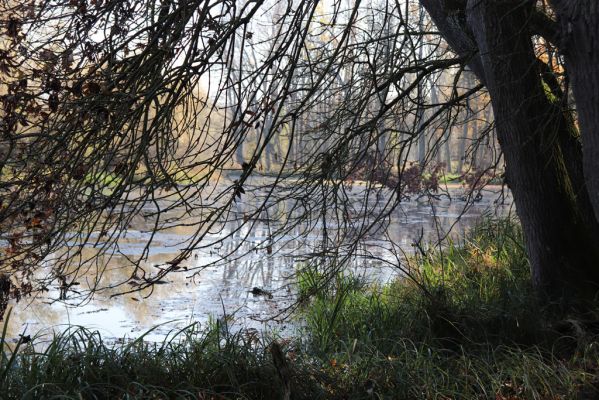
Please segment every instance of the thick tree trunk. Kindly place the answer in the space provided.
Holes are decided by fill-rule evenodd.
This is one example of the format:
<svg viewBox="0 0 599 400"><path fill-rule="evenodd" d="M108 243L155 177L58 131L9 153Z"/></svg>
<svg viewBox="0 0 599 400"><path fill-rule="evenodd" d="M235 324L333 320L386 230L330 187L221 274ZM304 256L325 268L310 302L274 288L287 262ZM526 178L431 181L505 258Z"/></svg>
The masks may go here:
<svg viewBox="0 0 599 400"><path fill-rule="evenodd" d="M565 55L568 74L570 76L578 113L584 152L583 154L584 172L589 193L595 214L599 219L599 0L553 0L560 21L562 34L561 53Z"/></svg>
<svg viewBox="0 0 599 400"><path fill-rule="evenodd" d="M527 247L531 263L534 284L544 292L557 297L573 294L581 289L593 293L599 280L599 254L594 229L589 226L583 217L581 204L575 193L566 165L564 150L558 137L571 134L567 131L570 126L557 106L551 103L543 87L537 67L531 39L521 31L529 17L526 7L518 5L519 1L470 1L467 12L468 20L480 52L488 90L491 96L499 141L505 156L507 167L506 174L525 233Z"/></svg>
<svg viewBox="0 0 599 400"><path fill-rule="evenodd" d="M597 221L585 212L588 196L575 158L576 146L572 139L573 122L556 105L551 103L543 87L530 36L526 29L530 16L528 3L517 0L469 0L467 9L447 14L450 2L443 0L421 0L433 16L439 28L458 53L471 56L470 66L489 90L494 111L497 134L506 162L506 174L523 228L535 287L551 297L591 295L596 292L599 281L599 250L597 246ZM455 17L460 14L467 17L467 25L462 17Z"/></svg>

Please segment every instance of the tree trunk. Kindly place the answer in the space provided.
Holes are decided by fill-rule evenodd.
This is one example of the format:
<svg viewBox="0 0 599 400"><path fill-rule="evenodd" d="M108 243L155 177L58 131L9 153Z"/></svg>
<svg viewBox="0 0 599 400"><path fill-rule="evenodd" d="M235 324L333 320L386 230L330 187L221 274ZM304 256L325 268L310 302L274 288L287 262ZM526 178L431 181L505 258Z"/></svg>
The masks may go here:
<svg viewBox="0 0 599 400"><path fill-rule="evenodd" d="M599 256L594 228L587 224L583 216L579 198L575 194L560 142L560 136L571 134L567 131L570 126L560 109L550 102L542 84L536 62L531 39L521 33L529 17L527 7L518 5L518 1L471 1L468 10L468 20L480 52L488 89L491 96L499 141L505 156L507 167L506 175L514 196L518 213L523 226L532 269L533 283L545 293L555 297L577 294L580 289L589 294L594 292L599 281L598 264Z"/></svg>
<svg viewBox="0 0 599 400"><path fill-rule="evenodd" d="M567 70L571 79L572 87L576 101L584 152L583 154L584 174L590 198L597 218L599 218L599 66L599 2L595 0L553 0L561 25L564 35L560 50L565 55Z"/></svg>
<svg viewBox="0 0 599 400"><path fill-rule="evenodd" d="M487 88L491 97L498 139L506 161L506 175L524 231L534 285L540 292L553 298L594 295L599 283L599 255L596 218L587 218L585 211L585 188L581 188L577 178L582 172L576 171L576 160L571 160L573 148L569 139L574 128L572 121L560 108L549 100L542 83L529 32L525 29L530 17L530 3L517 0L469 0L466 10L461 10L466 19L456 17L457 13L447 14L449 3L444 0L421 0L431 14L442 34L449 37L448 42L462 55L471 57L469 64ZM456 27L460 27L461 36L456 34ZM463 41L464 35L470 41Z"/></svg>

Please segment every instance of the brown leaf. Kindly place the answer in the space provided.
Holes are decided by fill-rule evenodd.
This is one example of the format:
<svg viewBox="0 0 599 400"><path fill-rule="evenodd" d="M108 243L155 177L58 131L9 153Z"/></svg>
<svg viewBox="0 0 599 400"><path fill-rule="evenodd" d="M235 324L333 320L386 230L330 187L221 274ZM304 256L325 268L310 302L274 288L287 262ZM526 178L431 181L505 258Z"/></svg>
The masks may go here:
<svg viewBox="0 0 599 400"><path fill-rule="evenodd" d="M74 83L73 84L70 89L70 90L74 95L78 97L82 96L83 92L83 83L80 81Z"/></svg>
<svg viewBox="0 0 599 400"><path fill-rule="evenodd" d="M51 112L55 112L58 110L59 104L59 99L57 94L55 93L54 93L50 95L48 101L48 105L51 111Z"/></svg>
<svg viewBox="0 0 599 400"><path fill-rule="evenodd" d="M84 178L85 177L86 169L82 164L80 164L73 168L73 170L71 172L71 177L76 180L80 180Z"/></svg>
<svg viewBox="0 0 599 400"><path fill-rule="evenodd" d="M74 61L74 58L72 53L70 52L66 52L62 54L61 58L61 62L63 69L67 70L67 71L71 69L71 65Z"/></svg>
<svg viewBox="0 0 599 400"><path fill-rule="evenodd" d="M166 262L166 264L171 266L172 267L177 267L180 263L183 260L179 259L174 259Z"/></svg>
<svg viewBox="0 0 599 400"><path fill-rule="evenodd" d="M33 229L40 226L41 224L41 220L40 218L32 217L27 224L27 229Z"/></svg>
<svg viewBox="0 0 599 400"><path fill-rule="evenodd" d="M21 29L21 20L13 15L12 15L8 18L6 31L7 35L13 39L17 39L20 31Z"/></svg>
<svg viewBox="0 0 599 400"><path fill-rule="evenodd" d="M48 49L43 49L40 53L40 59L43 61L52 61L54 60L56 56L54 52Z"/></svg>
<svg viewBox="0 0 599 400"><path fill-rule="evenodd" d="M84 85L83 90L83 94L88 95L95 95L101 92L101 86L97 83L93 81L89 81Z"/></svg>
<svg viewBox="0 0 599 400"><path fill-rule="evenodd" d="M56 78L52 78L48 80L47 86L48 90L53 91L60 91L61 89L61 83L60 79Z"/></svg>

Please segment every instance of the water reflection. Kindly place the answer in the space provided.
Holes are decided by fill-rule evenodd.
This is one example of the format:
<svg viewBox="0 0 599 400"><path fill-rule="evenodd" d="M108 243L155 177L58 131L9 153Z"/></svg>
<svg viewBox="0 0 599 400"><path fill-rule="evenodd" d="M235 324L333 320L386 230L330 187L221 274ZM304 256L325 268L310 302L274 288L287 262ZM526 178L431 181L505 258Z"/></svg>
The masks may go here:
<svg viewBox="0 0 599 400"><path fill-rule="evenodd" d="M268 248L274 229L268 217L256 219L250 224L243 222L249 210L238 204L239 217L208 236L209 240L220 242L217 247L198 250L182 265L188 269L168 275L166 282L146 291L111 297L123 291L123 286L98 292L92 299L77 307L51 300L58 298L56 287L34 299L26 299L15 305L9 327L9 334L15 337L24 331L34 333L42 329L60 329L66 324L80 325L98 330L109 338L134 337L159 324L163 324L147 337L151 340L159 340L171 330L197 321L206 324L211 316L218 318L225 314L234 315L236 325L260 329L283 329L280 321L269 319L293 304L292 277L304 254L312 252L323 244L323 223L320 218L291 228L282 240L274 243ZM484 191L483 199L464 210L466 202L458 200L427 200L405 202L384 220L376 230L368 233L350 266L357 272L370 279L385 281L399 275L399 270L367 257L369 255L381 259L393 260L388 250L391 244L401 247L405 252L411 252L415 241L427 242L447 234L452 227L452 235L459 237L484 213L505 214L511 210L509 205L496 205L499 188ZM133 271L129 257L139 256L144 249L150 227L138 222L119 243L120 254L100 256L99 264L108 263L100 283L129 282ZM194 230L188 226L178 226L157 233L144 266L148 272L176 256L178 248ZM272 292L273 297L253 296L250 292L255 286ZM374 197L368 201L374 204L383 203L387 199ZM281 203L278 212L294 212ZM86 249L85 257L94 256L94 249ZM336 218L327 216L325 222L332 225ZM189 271L201 266L201 271L194 273ZM459 198L459 193L455 190L453 198ZM311 228L306 236L307 224ZM84 284L91 284L81 277Z"/></svg>

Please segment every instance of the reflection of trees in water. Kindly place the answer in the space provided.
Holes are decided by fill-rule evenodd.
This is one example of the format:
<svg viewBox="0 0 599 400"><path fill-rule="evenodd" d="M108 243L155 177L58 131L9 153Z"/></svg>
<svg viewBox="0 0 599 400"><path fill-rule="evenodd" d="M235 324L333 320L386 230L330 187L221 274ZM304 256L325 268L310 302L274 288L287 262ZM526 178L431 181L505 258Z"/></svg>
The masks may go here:
<svg viewBox="0 0 599 400"><path fill-rule="evenodd" d="M255 205L240 202L236 207L236 213L214 238L218 245L200 252L181 265L188 266L190 270L169 274L166 284L159 284L140 292L123 296L109 297L121 292L122 287L110 287L111 283L128 282L136 268L126 256L117 253L98 255L96 249L84 248L82 257L98 257L98 268L108 265L101 276L101 281L97 282L84 275L76 275L76 265L70 269L84 290L86 285L109 286L97 293L84 312L106 309L118 309L123 322L113 321L124 326L150 326L164 320L192 315L205 320L207 314L222 314L224 305L228 313L238 310L237 317L255 316L266 318L279 312L280 301L288 294L286 287L298 267L308 265L310 256L322 249L322 219L316 219L303 225L286 226L281 216L294 209L296 202L289 200L274 202L268 212L261 212L262 217L254 220L244 219L244 213L252 212ZM389 278L389 273L377 273L383 267L378 258L390 256L387 241L397 244L409 251L413 242L420 239L425 242L435 240L440 231L443 235L453 226L455 236L464 232L476 217L491 205L496 196L487 191L483 200L470 209L464 210L466 203L459 201L434 201L436 218L432 217L430 204L424 201L404 202L362 240L362 247L355 252L359 257L348 258L347 266L374 277ZM58 288L54 285L53 291L35 301L35 307L24 309L25 302L18 305L19 312L13 314L12 331L15 335L28 319L43 321L43 324L51 325L68 322L64 309L42 303L55 295ZM327 228L332 229L339 224L344 235L337 236L340 245L360 234L359 225L353 219L370 217L362 210L383 207L386 197L380 196L368 199L372 208L364 208L360 201L347 205L347 209L355 213L347 218L340 209L327 211ZM160 245L150 253L142 266L149 274L177 253L177 245L187 233L187 228L179 226L159 233L155 239ZM120 242L122 252L139 252L144 239L139 232L147 228L141 224L138 231L133 232ZM276 301L253 297L249 292L254 286L274 291ZM274 232L287 232L274 245L270 255L265 245ZM76 292L68 292L68 301L77 302ZM359 198L360 191L355 189L350 199ZM464 213L462 220L454 227L456 217ZM71 317L79 312L71 309ZM96 276L94 269L89 276Z"/></svg>

